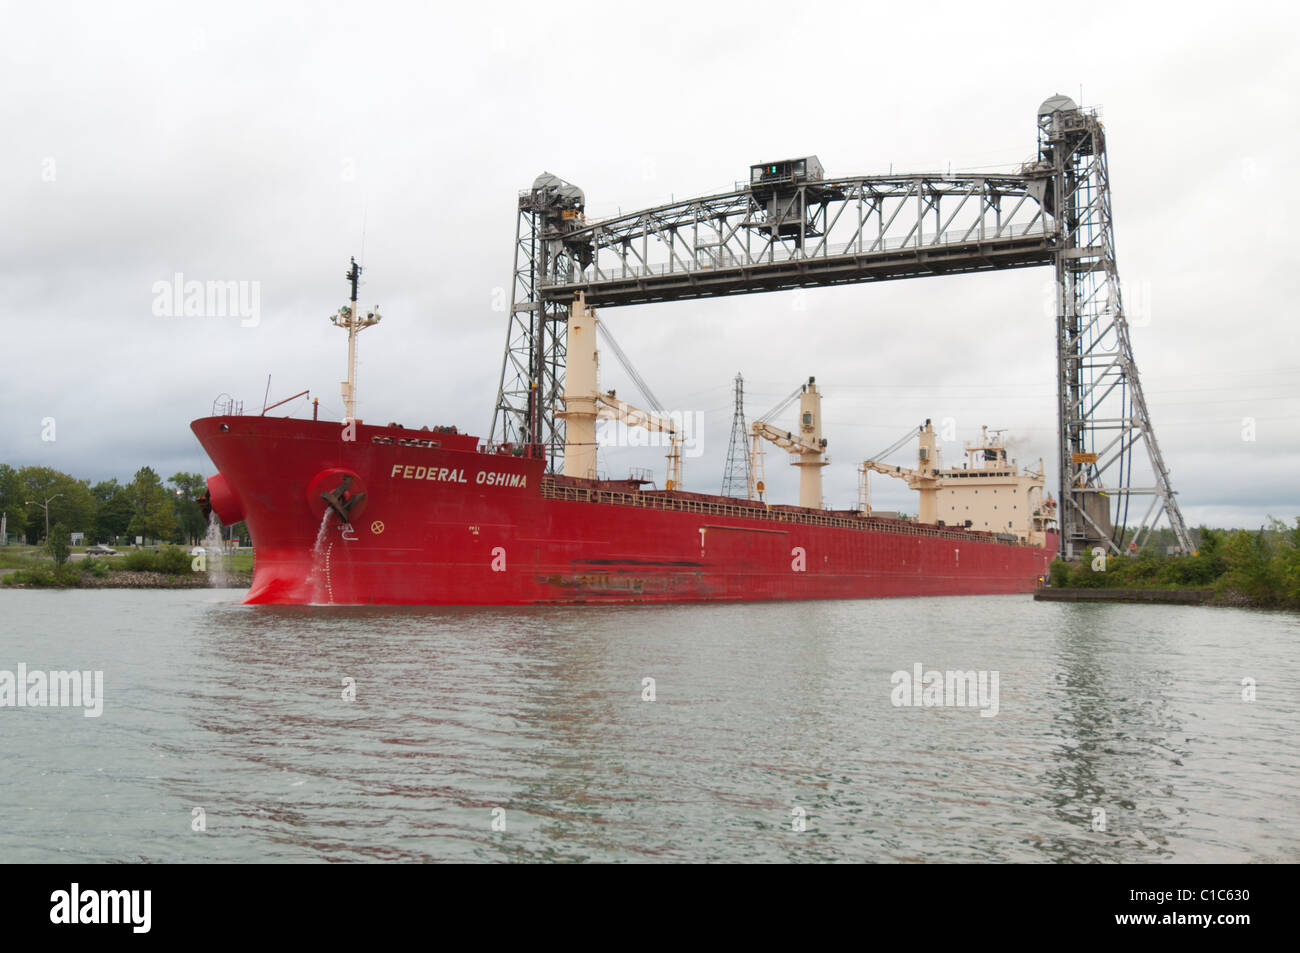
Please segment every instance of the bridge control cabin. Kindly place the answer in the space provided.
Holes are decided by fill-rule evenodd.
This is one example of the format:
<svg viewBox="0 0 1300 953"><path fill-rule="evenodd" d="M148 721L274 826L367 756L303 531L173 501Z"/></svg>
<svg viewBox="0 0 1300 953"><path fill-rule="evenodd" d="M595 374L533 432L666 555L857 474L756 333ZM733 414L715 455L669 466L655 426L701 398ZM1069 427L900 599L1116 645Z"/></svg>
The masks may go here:
<svg viewBox="0 0 1300 953"><path fill-rule="evenodd" d="M751 165L749 188L757 214L744 221L744 225L767 235L790 241L800 248L805 239L822 235L825 224L825 203L832 198L839 197L839 193L819 186L824 177L823 167L816 155Z"/></svg>
<svg viewBox="0 0 1300 953"><path fill-rule="evenodd" d="M811 156L752 165L749 179L751 191L757 191L761 188L786 185L812 181L821 181L824 177L824 170L817 156Z"/></svg>

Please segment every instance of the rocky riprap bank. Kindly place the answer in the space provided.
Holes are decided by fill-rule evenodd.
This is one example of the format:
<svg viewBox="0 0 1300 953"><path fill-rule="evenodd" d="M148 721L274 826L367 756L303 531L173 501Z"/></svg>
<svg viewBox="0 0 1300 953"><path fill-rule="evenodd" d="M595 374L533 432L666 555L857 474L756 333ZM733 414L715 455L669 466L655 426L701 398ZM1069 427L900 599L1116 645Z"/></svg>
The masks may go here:
<svg viewBox="0 0 1300 953"><path fill-rule="evenodd" d="M102 578L89 575L82 576L79 588L111 588L164 589L209 588L213 587L206 573L195 573L176 575L154 572L112 571ZM251 587L252 573L227 573L224 588L247 588Z"/></svg>
<svg viewBox="0 0 1300 953"><path fill-rule="evenodd" d="M1194 605L1215 603L1215 591L1208 589L1186 590L1163 590L1104 588L1049 588L1036 591L1034 597L1036 601L1099 602L1114 602Z"/></svg>

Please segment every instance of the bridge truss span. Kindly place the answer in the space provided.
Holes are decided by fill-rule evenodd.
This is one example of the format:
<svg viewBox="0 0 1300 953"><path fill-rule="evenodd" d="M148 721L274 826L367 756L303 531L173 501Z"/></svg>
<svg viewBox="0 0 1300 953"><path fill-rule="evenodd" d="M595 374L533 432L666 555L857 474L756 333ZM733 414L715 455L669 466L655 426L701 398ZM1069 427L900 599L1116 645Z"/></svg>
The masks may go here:
<svg viewBox="0 0 1300 953"><path fill-rule="evenodd" d="M591 250L590 263L545 275L541 290L546 299L569 300L581 290L591 305L612 306L1051 264L1055 225L1042 209L1047 175L933 175L870 176L791 183L788 188L745 189L665 205L576 227L565 236L565 242Z"/></svg>

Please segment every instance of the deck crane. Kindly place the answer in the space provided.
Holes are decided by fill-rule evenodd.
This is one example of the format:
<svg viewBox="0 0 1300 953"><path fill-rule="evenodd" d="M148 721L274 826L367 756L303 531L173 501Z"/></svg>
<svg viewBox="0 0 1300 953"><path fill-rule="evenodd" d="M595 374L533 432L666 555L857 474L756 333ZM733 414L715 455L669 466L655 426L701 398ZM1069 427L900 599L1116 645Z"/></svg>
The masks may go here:
<svg viewBox="0 0 1300 953"><path fill-rule="evenodd" d="M872 471L905 480L911 489L920 491L918 522L933 524L938 521L938 492L941 482L939 471L941 467L938 456L936 440L931 422L928 418L924 425L908 432L890 447L864 462L859 469L860 509L865 516L870 514L868 487L868 473ZM880 462L915 437L919 437L918 466L914 469Z"/></svg>
<svg viewBox="0 0 1300 953"><path fill-rule="evenodd" d="M586 306L584 296L579 293L568 313L568 369L563 400L565 409L560 414L566 422L564 465L564 475L595 479L597 467L596 419L613 420L631 426L669 435L670 445L667 489L682 489L682 437L677 424L664 410L608 330L601 325L594 310ZM598 336L603 336L617 358L655 412L640 409L618 398L613 390L602 392L598 389Z"/></svg>
<svg viewBox="0 0 1300 953"><path fill-rule="evenodd" d="M766 488L761 440L765 440L791 453L791 464L800 468L800 507L822 508L822 468L831 462L825 453L828 441L821 434L821 395L812 376L808 381L766 414L754 421L751 427L751 450L749 499L761 501ZM790 431L776 427L769 421L791 405L797 398L800 402L800 417L797 431Z"/></svg>

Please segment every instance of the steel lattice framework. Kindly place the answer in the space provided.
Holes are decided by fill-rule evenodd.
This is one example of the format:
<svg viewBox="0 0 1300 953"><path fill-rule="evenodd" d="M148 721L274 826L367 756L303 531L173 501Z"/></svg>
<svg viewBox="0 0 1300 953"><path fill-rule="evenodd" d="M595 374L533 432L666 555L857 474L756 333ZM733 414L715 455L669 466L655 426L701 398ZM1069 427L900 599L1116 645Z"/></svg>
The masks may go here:
<svg viewBox="0 0 1300 953"><path fill-rule="evenodd" d="M1039 161L1034 170L1049 175L1044 205L1057 223L1056 279L1061 552L1067 559L1099 544L1117 552L1124 543L1131 499L1150 497L1131 541L1137 547L1164 514L1183 552L1190 552L1192 547L1149 416L1133 354L1117 270L1104 129L1095 114L1077 109L1067 97L1052 97L1039 112ZM1133 458L1144 448L1146 457L1139 476L1150 476L1149 485L1133 485Z"/></svg>
<svg viewBox="0 0 1300 953"><path fill-rule="evenodd" d="M569 305L580 292L589 306L604 307L1047 265L1057 269L1062 555L1071 556L1098 543L1118 552L1125 542L1130 496L1152 497L1134 537L1139 542L1164 514L1185 552L1191 548L1143 400L1119 295L1103 132L1099 120L1064 97L1052 97L1039 110L1039 159L1012 175L892 175L826 179L818 175L756 174L733 190L591 222L585 221L582 190L551 175L542 174L520 198L508 336L490 440L545 457L555 471L563 456L562 404L565 330ZM1134 456L1142 446L1154 475L1149 485L1132 486Z"/></svg>
<svg viewBox="0 0 1300 953"><path fill-rule="evenodd" d="M580 220L585 199L580 188L545 172L519 197L510 309L500 385L490 434L497 445L515 445L548 456L548 468L558 470L564 447L564 421L556 413L562 402L568 308L573 296L562 299L543 294L548 275L571 273L575 265L573 254L578 253L578 267L590 257L582 247L563 240L568 223Z"/></svg>
<svg viewBox="0 0 1300 953"><path fill-rule="evenodd" d="M1051 223L1043 217L1032 179L1021 176L878 176L792 184L784 190L750 188L639 212L575 229L568 240L592 249L591 262L584 269L550 275L545 295L568 300L578 291L586 291L593 306L622 305L987 270L1050 263L1052 254Z"/></svg>

